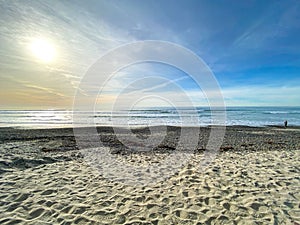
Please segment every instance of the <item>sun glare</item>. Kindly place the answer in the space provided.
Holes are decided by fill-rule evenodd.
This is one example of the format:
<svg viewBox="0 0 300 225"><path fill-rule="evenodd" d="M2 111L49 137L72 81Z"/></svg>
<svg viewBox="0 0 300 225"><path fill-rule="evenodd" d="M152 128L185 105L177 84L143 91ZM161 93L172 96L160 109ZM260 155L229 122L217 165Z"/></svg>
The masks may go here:
<svg viewBox="0 0 300 225"><path fill-rule="evenodd" d="M56 53L55 48L52 44L52 43L46 40L42 39L36 39L32 41L30 45L30 48L34 56L41 61L46 62L44 63L49 63L53 61L55 57Z"/></svg>

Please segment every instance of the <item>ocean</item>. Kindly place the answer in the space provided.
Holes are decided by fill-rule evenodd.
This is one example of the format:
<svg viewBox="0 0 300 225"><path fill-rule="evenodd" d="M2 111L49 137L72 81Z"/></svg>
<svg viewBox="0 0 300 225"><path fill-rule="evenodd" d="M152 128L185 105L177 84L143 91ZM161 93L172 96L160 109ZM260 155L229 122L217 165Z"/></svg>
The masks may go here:
<svg viewBox="0 0 300 225"><path fill-rule="evenodd" d="M162 125L185 126L204 126L215 125L212 120L211 111L208 107L199 107L194 111L188 108L182 108L178 110L170 108L152 108L127 111L120 111L112 113L105 111L99 111L94 113L86 112L81 112L78 114L84 118L93 119L95 125L100 126L147 126ZM288 125L295 126L300 126L300 107L227 107L226 112L226 125L230 126L233 125L258 126L257 127L273 125L282 126L285 120L288 120ZM48 128L73 127L73 111L63 110L0 110L0 127L31 128ZM76 126L85 126L86 124L76 122Z"/></svg>

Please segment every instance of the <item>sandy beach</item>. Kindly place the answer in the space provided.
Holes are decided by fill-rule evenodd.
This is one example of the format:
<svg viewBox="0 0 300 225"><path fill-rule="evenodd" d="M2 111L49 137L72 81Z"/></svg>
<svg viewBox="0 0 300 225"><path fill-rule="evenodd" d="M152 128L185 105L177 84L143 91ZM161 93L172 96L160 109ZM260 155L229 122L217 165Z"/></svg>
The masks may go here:
<svg viewBox="0 0 300 225"><path fill-rule="evenodd" d="M5 128L0 128L0 224L294 224L300 224L300 127L260 127L227 127L225 139L219 153L207 168L199 171L199 165L205 153L205 146L210 128L201 128L199 145L197 149L188 162L181 169L168 179L154 185L141 187L128 185L105 178L85 161L84 157L77 148L72 129L54 129L32 130ZM105 146L110 149L110 154L129 165L154 165L173 151L176 146L176 138L179 134L181 128L169 127L168 137L151 153L133 153L116 140L111 127L98 128L99 135ZM147 134L147 129L138 129L134 133L141 136Z"/></svg>
<svg viewBox="0 0 300 225"><path fill-rule="evenodd" d="M95 225L300 225L300 0L215 0L166 1L110 0L0 0L0 225Z"/></svg>

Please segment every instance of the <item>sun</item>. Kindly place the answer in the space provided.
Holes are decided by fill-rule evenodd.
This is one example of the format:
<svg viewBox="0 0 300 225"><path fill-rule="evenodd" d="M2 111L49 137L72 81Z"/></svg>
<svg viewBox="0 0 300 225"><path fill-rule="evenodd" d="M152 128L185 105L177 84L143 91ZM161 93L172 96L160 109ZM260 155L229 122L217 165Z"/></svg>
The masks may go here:
<svg viewBox="0 0 300 225"><path fill-rule="evenodd" d="M35 39L31 42L30 47L30 49L34 56L39 60L43 62L48 63L52 62L55 58L56 54L56 52L55 48L53 44L47 40L43 39Z"/></svg>

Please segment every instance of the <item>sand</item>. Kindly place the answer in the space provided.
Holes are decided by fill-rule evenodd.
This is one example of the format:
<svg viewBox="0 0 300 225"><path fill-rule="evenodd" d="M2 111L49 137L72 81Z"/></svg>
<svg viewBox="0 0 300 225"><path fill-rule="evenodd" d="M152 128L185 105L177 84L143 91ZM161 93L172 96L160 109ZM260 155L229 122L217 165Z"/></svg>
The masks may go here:
<svg viewBox="0 0 300 225"><path fill-rule="evenodd" d="M41 130L18 130L6 128L1 128L0 143L0 224L295 224L300 224L300 138L299 128L288 129L268 128L228 127L222 149L211 164L203 172L199 167L199 163L203 160L205 144L208 128L203 129L200 135L203 141L199 143L199 151L192 155L187 164L171 177L159 183L149 186L134 186L114 181L105 177L87 163L76 146L71 129ZM129 152L116 141L111 132L111 128L100 128L100 134L117 159L130 165L142 165L146 166L157 163L172 152L174 144L172 140L177 134L177 128L172 128L172 133L156 151L151 154ZM144 134L142 129L137 133Z"/></svg>

